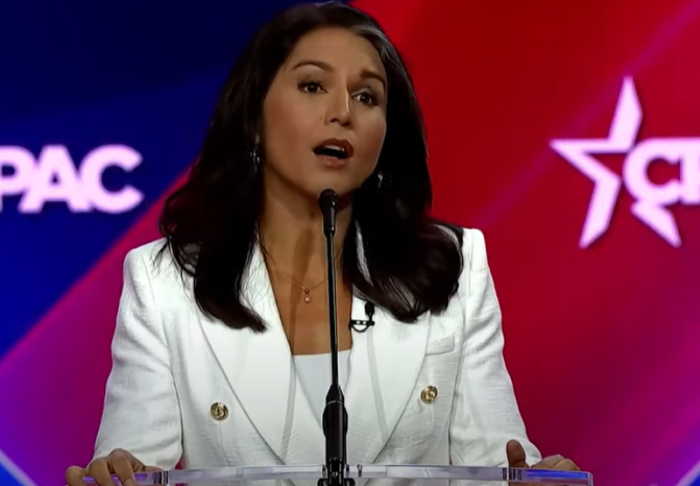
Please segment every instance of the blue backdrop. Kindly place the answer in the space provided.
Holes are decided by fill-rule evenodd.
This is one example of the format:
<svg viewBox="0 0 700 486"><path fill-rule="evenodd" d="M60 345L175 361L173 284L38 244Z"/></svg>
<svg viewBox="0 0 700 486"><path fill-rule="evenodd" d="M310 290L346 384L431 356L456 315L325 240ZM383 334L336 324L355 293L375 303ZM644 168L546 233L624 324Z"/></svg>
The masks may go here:
<svg viewBox="0 0 700 486"><path fill-rule="evenodd" d="M277 0L199 3L145 2L130 0L114 3L86 1L59 2L45 0L1 3L0 15L0 153L8 154L8 148L26 148L37 160L46 146L64 146L78 171L85 156L97 147L121 145L139 152L143 161L132 171L107 167L102 180L107 191L118 191L128 184L144 195L137 207L115 214L97 210L75 213L63 202L46 202L40 212L21 212L20 199L33 189L19 190L9 188L16 162L0 160L2 171L0 182L0 253L3 257L0 273L0 362L103 255L149 208L183 174L198 152L214 104L230 67L253 30L279 10L296 2ZM12 483L29 464L45 464L48 472L31 471L19 482L56 483L65 465L51 458L53 449L60 446L61 440L32 429L37 441L45 443L34 451L42 458L31 460L0 422L0 482L0 486ZM43 157L44 170L57 163L55 157ZM66 183L65 170L51 179L55 183ZM86 460L84 447L74 461ZM0 388L4 401L12 391ZM85 384L101 389L103 383ZM26 180L42 179L36 173ZM80 358L67 353L65 360ZM46 404L46 412L51 414L51 404ZM52 366L46 361L35 366Z"/></svg>
<svg viewBox="0 0 700 486"><path fill-rule="evenodd" d="M69 4L46 1L6 2L0 9L0 18L4 19L0 36L0 146L21 146L38 156L42 147L53 144L66 145L77 166L90 149L109 144L123 144L140 152L144 160L131 174L114 168L105 172L105 186L116 190L128 182L144 193L144 201L131 211L119 214L93 212L75 215L62 203L47 204L40 214L18 214L18 197L6 196L0 219L0 254L5 255L0 280L0 355L21 338L75 279L86 272L113 242L181 175L196 154L220 88L232 62L253 29L280 8L295 2L280 0L258 2L219 2L207 6L184 3L126 1L109 8L103 3L76 1Z"/></svg>

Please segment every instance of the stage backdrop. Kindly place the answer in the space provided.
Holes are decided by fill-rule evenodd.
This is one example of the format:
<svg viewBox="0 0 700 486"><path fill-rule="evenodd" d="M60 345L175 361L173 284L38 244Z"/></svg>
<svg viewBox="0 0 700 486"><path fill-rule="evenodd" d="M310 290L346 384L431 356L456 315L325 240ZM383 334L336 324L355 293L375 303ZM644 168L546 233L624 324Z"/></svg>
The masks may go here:
<svg viewBox="0 0 700 486"><path fill-rule="evenodd" d="M696 486L700 453L700 211L700 0L489 1L445 0L361 0L356 3L378 17L407 58L423 105L429 134L436 215L484 231L504 317L506 356L529 432L544 454L561 453L573 458L605 486ZM0 255L0 486L57 486L67 465L88 462L99 420L125 252L157 237L155 221L164 194L176 184L196 156L219 88L250 30L293 1L219 2L216 7L128 1L108 8L94 2L5 2L0 9Z"/></svg>

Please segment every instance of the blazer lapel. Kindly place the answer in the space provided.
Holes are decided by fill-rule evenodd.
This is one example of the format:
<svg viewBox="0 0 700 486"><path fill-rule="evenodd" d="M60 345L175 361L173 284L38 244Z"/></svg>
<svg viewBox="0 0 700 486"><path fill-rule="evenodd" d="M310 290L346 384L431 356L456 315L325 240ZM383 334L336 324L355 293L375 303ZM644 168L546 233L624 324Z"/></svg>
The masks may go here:
<svg viewBox="0 0 700 486"><path fill-rule="evenodd" d="M325 460L325 437L294 370L292 354L278 312L272 288L262 255L256 247L249 267L244 296L250 306L261 316L268 327L265 333L255 334L247 330L233 330L200 314L201 324L211 347L233 390L253 424L282 464L323 464ZM353 346L350 356L348 383L344 391L349 420L347 442L348 464L370 464L374 462L388 441L408 402L417 380L426 350L429 327L425 316L413 324L403 324L381 308L375 308L374 325L365 332L353 332ZM354 296L351 313L353 319L365 320L365 299Z"/></svg>
<svg viewBox="0 0 700 486"><path fill-rule="evenodd" d="M294 370L293 359L286 335L280 319L268 273L260 249L256 248L249 266L244 295L247 302L263 319L267 326L267 331L259 335L247 330L236 330L226 327L223 323L202 317L202 326L213 351L230 384L232 390L242 405L251 421L281 463L292 464L319 464L323 462L325 449L323 433Z"/></svg>
<svg viewBox="0 0 700 486"><path fill-rule="evenodd" d="M424 357L427 344L429 327L424 317L414 324L401 323L384 310L377 308L374 317L375 325L364 332L353 332L353 347L350 359L350 368L347 388L345 393L348 416L348 463L353 464L370 464L374 462L388 441L406 406L417 381ZM354 297L352 308L353 319L366 319L364 308L366 301L359 297Z"/></svg>

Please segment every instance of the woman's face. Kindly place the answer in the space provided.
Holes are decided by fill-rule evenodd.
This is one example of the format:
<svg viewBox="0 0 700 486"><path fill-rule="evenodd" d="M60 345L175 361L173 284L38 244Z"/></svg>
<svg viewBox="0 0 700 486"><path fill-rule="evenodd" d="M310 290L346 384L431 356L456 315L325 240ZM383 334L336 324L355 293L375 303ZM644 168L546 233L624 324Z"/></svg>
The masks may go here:
<svg viewBox="0 0 700 486"><path fill-rule="evenodd" d="M340 196L346 195L361 185L374 172L386 132L386 74L377 52L369 41L344 29L327 28L314 31L301 38L285 64L281 67L273 81L264 102L261 140L265 156L264 180L267 191L292 191L314 199L326 188L334 189Z"/></svg>

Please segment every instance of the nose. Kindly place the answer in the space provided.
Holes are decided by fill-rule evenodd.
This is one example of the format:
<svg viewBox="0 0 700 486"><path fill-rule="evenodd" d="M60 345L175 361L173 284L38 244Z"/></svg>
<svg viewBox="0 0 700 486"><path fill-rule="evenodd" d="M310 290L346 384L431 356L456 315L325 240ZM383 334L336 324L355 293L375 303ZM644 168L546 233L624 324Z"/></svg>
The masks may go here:
<svg viewBox="0 0 700 486"><path fill-rule="evenodd" d="M344 92L339 92L330 97L331 99L327 114L326 120L328 124L336 123L342 126L346 126L350 125L352 117L351 108L351 97L348 92L342 91Z"/></svg>

